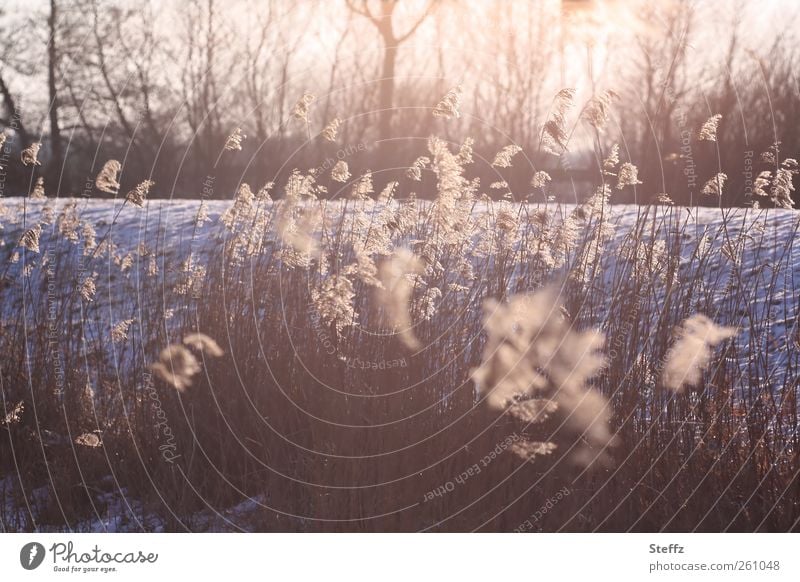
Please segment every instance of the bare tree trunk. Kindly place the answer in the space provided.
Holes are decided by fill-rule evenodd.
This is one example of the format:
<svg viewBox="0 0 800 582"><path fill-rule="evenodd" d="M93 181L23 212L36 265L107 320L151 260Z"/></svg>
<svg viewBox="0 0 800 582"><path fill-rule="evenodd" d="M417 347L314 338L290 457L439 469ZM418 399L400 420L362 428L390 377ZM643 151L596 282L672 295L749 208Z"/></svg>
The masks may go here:
<svg viewBox="0 0 800 582"><path fill-rule="evenodd" d="M78 112L78 117L88 140L89 151L97 151L97 143L95 138L94 131L85 114L84 108L79 107L77 110ZM71 101L73 103L79 103L79 100L76 94L74 86L70 79L65 79L65 85Z"/></svg>
<svg viewBox="0 0 800 582"><path fill-rule="evenodd" d="M279 147L282 147L285 135L286 127L284 121L286 98L287 87L291 54L287 53L284 58L281 70L281 75L279 84L278 99L279 142Z"/></svg>
<svg viewBox="0 0 800 582"><path fill-rule="evenodd" d="M105 50L103 45L105 41L101 38L97 0L92 4L93 16L93 33L96 43L97 65L105 86L109 94L109 98L114 106L118 119L128 138L132 143L134 139L134 129L129 122L125 115L119 95L111 80L106 60Z"/></svg>
<svg viewBox="0 0 800 582"><path fill-rule="evenodd" d="M22 148L29 146L29 137L26 128L25 128L18 108L15 100L3 78L2 74L0 74L0 95L2 97L10 117L6 120L2 120L5 124L15 130L20 139L20 144Z"/></svg>
<svg viewBox="0 0 800 582"><path fill-rule="evenodd" d="M347 23L345 29L337 42L332 61L328 84L328 90L322 119L324 124L329 122L332 97L340 60L341 50L346 40L350 33L352 21L352 11L348 15Z"/></svg>
<svg viewBox="0 0 800 582"><path fill-rule="evenodd" d="M59 121L59 103L57 90L56 77L58 61L56 25L57 15L57 5L56 0L50 0L50 12L48 20L49 37L48 52L48 83L50 107L49 111L51 155L48 171L51 188L55 187L56 192L69 189L68 177L66 172L62 172L64 158Z"/></svg>
<svg viewBox="0 0 800 582"><path fill-rule="evenodd" d="M382 68L382 74L379 87L379 139L382 144L391 137L391 126L393 110L396 62L398 48L396 44L389 44L387 39L384 49L384 56Z"/></svg>
<svg viewBox="0 0 800 582"><path fill-rule="evenodd" d="M417 20L405 33L400 35L396 34L393 25L393 16L398 0L381 0L380 5L380 14L376 15L372 10L368 0L346 0L348 7L353 11L369 19L382 37L384 54L381 75L379 82L379 92L378 105L379 109L378 138L383 147L391 135L391 124L393 113L396 63L399 46L413 34L432 11L434 4L433 0L429 2L421 16Z"/></svg>

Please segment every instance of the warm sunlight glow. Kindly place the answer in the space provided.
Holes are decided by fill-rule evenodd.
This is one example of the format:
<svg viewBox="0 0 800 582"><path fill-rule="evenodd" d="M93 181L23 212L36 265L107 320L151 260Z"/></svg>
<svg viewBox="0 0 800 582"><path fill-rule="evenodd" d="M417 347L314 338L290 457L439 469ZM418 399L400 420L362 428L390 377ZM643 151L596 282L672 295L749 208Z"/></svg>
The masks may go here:
<svg viewBox="0 0 800 582"><path fill-rule="evenodd" d="M737 571L754 580L797 580L788 534L800 531L800 247L800 83L800 2L793 0L5 0L0 7L0 384L0 533L25 532L25 538L0 536L3 580L23 580L23 574L121 574L113 580L309 580L319 582L580 580L718 579ZM538 533L524 542L465 536L410 549L423 532ZM328 535L282 546L286 533L362 533L345 547ZM170 534L210 531L210 542ZM164 533L133 540L116 532ZM407 532L384 541L377 532ZM268 537L214 535L265 532Z"/></svg>

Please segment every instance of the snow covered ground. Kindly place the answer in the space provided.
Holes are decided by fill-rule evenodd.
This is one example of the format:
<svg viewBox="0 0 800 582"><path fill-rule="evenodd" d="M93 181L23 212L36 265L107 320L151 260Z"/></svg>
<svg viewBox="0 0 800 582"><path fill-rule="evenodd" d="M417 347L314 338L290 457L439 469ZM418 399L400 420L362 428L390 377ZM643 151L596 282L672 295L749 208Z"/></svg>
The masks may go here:
<svg viewBox="0 0 800 582"><path fill-rule="evenodd" d="M786 342L796 324L793 312L795 292L800 285L800 250L792 243L800 226L800 213L792 210L771 209L767 210L699 208L678 208L670 210L669 223L664 222L664 208L650 209L648 220L657 227L657 238L680 226L683 268L679 280L691 279L694 264L692 254L701 240L706 236L712 249L708 257L710 280L705 281L722 298L734 285L747 292L753 306L769 310L772 327L770 331L776 342ZM191 253L199 262L213 248L222 244L227 235L219 220L220 215L231 205L231 201L207 201L206 208L210 221L198 228L194 225L200 202L196 200L152 200L142 209L114 200L78 199L76 211L80 219L94 225L98 243L107 233L116 246L115 254L118 264L128 254L137 262L139 245L145 245L158 259L159 267L169 274L179 269L181 264ZM15 245L24 231L42 220L45 202L0 198L0 265L8 265L9 260L20 249ZM626 238L647 211L641 206L613 205L610 221L616 225L613 242L607 246L605 274L613 273L613 260L629 242ZM98 281L112 287L119 274L118 265L96 259L85 264L86 272L96 272ZM36 256L29 253L7 267L5 279L17 282L25 269L25 256L36 260ZM43 253L47 252L51 240L59 237L54 223L43 227L40 245ZM3 291L3 316L15 308L12 287ZM56 218L72 200L48 201ZM574 210L574 205L551 206L549 212L563 216ZM111 308L123 299L124 293L106 293ZM71 252L62 242L57 248L58 254ZM476 206L476 214L486 210L483 204ZM740 261L739 269L731 269L735 261ZM98 292L98 301L103 302L102 293ZM134 279L127 287L137 286ZM707 313L712 318L719 314Z"/></svg>

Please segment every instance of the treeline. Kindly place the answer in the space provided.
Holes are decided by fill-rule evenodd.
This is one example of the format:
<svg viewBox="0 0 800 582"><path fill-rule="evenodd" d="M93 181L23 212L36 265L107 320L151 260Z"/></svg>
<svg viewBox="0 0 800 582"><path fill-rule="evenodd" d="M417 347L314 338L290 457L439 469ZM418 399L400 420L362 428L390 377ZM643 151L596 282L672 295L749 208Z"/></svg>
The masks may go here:
<svg viewBox="0 0 800 582"><path fill-rule="evenodd" d="M551 195L566 200L588 196L588 184L600 177L602 157L618 142L623 158L639 167L640 186L613 193L615 202L648 201L664 191L678 204L749 204L754 180L768 165L760 154L779 143L778 160L800 154L800 89L791 64L798 59L798 44L789 13L765 25L763 10L746 0L626 2L492 0L479 3L451 0L387 1L239 0L133 1L125 0L50 0L0 13L0 31L6 41L0 52L0 127L7 138L0 156L0 195L26 195L42 177L48 195L98 196L92 178L107 159L122 160L121 191L147 178L157 182L151 196L227 198L243 180L258 188L270 181L281 185L294 168L315 168L332 196L340 193L325 175L335 161L346 160L354 178L371 169L378 189L389 180L403 180L407 169L425 150L425 141L432 133L458 144L472 137L476 170L487 196L542 196L529 185L534 172L545 169L553 178ZM565 113L566 149L557 156L542 146L543 126L553 116L554 96L565 87L576 87L575 107ZM608 119L602 131L587 121L583 105L607 95ZM496 151L513 143L522 149L510 168L491 166ZM722 171L728 175L721 199L701 195L703 184ZM697 131L713 115L721 115L716 141L697 142ZM401 183L401 195L430 196L432 175L419 182ZM40 141L39 166L20 163L21 150ZM438 103L458 86L455 110L436 115ZM239 151L224 147L236 127L246 136ZM332 141L321 134L334 123Z"/></svg>

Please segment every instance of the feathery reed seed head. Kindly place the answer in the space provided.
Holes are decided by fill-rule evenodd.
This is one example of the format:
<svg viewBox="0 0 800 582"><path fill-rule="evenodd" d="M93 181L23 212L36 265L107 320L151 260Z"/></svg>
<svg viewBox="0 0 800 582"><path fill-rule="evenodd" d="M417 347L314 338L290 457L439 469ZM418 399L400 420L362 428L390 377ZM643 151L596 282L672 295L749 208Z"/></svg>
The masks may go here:
<svg viewBox="0 0 800 582"><path fill-rule="evenodd" d="M120 188L120 184L118 181L118 175L121 169L121 165L119 161L115 160L110 160L105 163L95 180L95 185L97 189L105 193L116 194Z"/></svg>
<svg viewBox="0 0 800 582"><path fill-rule="evenodd" d="M684 321L680 333L679 338L668 352L662 378L663 383L667 388L676 392L682 391L685 386L693 387L698 385L703 371L707 369L711 356L711 349L723 341L733 337L739 332L736 328L719 326L706 316L701 314L697 314Z"/></svg>
<svg viewBox="0 0 800 582"><path fill-rule="evenodd" d="M242 131L240 127L236 127L232 133L228 136L224 145L224 150L229 151L242 151L242 144L246 136Z"/></svg>
<svg viewBox="0 0 800 582"><path fill-rule="evenodd" d="M22 163L26 166L39 166L42 164L38 159L39 152L42 145L40 142L35 142L21 152L21 159Z"/></svg>

